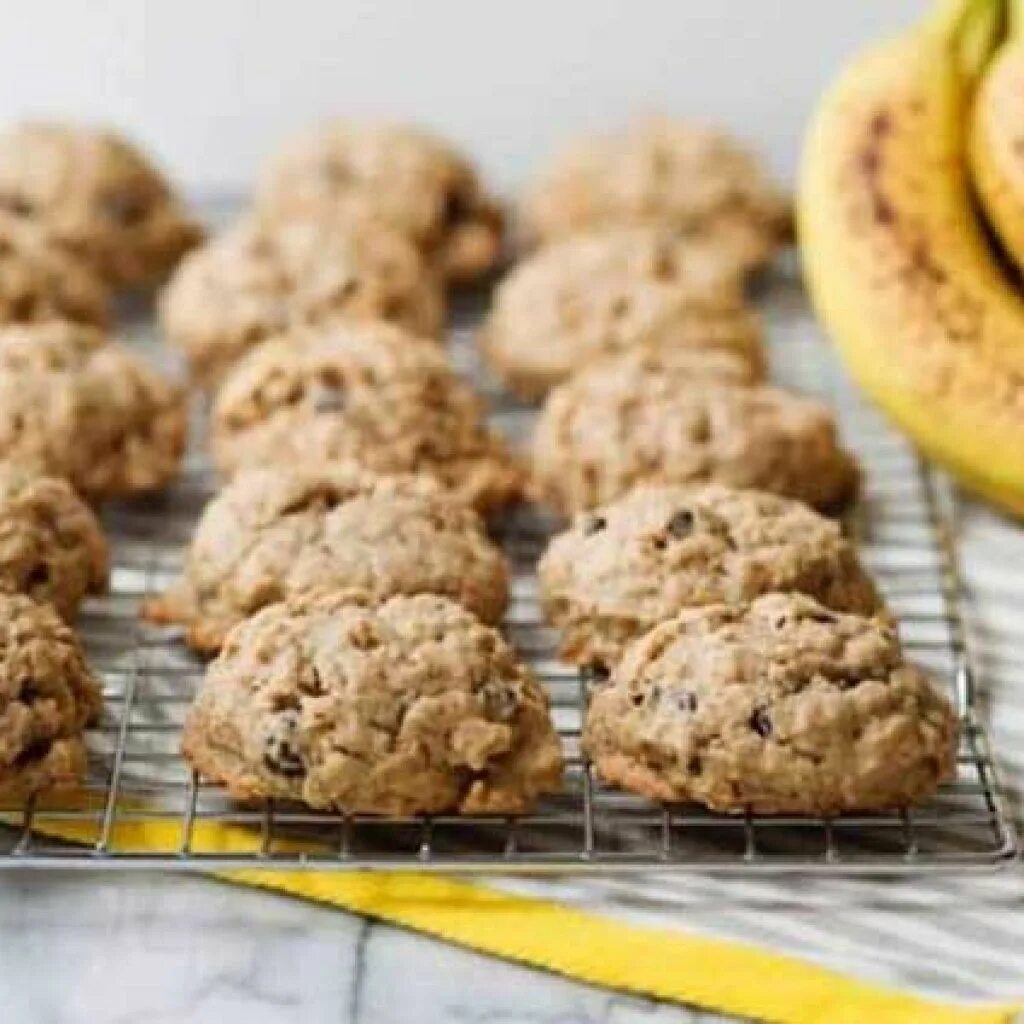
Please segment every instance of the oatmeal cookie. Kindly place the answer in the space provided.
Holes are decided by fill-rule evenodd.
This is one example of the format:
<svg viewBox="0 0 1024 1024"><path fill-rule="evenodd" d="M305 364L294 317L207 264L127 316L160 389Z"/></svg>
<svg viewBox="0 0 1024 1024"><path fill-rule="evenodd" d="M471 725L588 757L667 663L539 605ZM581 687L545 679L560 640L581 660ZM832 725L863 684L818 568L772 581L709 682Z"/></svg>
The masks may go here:
<svg viewBox="0 0 1024 1024"><path fill-rule="evenodd" d="M238 366L219 390L211 416L211 446L216 464L227 477L244 467L352 461L375 473L428 473L480 511L490 512L514 501L521 492L522 474L502 441L486 427L482 403L469 386L457 376L438 349L411 340L403 331L381 324L343 324L301 331L266 342Z"/></svg>
<svg viewBox="0 0 1024 1024"><path fill-rule="evenodd" d="M63 479L41 475L15 463L0 461L0 593L23 593L38 601L52 604L66 621L73 620L84 595L105 591L108 575L108 553L105 539L95 515Z"/></svg>
<svg viewBox="0 0 1024 1024"><path fill-rule="evenodd" d="M65 319L103 327L109 322L109 296L107 288L87 266L64 251L49 244L41 232L10 214L0 211L0 325L38 322L56 319Z"/></svg>
<svg viewBox="0 0 1024 1024"><path fill-rule="evenodd" d="M421 476L378 477L342 463L336 466L271 468L240 473L205 509L187 554L183 577L162 597L149 603L144 611L152 621L185 623L187 643L201 650L217 651L230 627L269 604L315 588L358 588L381 600L399 594L433 593L451 597L490 625L498 622L504 613L508 592L508 571L502 554L487 538L477 514L445 493L433 479Z"/></svg>
<svg viewBox="0 0 1024 1024"><path fill-rule="evenodd" d="M607 359L579 373L549 394L533 433L533 486L536 496L568 516L612 501L639 483L714 483L768 491L807 502L823 511L838 510L855 495L859 477L855 459L840 446L833 416L823 403L766 385L741 386L725 381L687 379L679 374L633 367L626 374L619 359Z"/></svg>
<svg viewBox="0 0 1024 1024"><path fill-rule="evenodd" d="M185 259L160 299L160 319L168 341L186 356L194 379L205 388L215 388L228 369L260 341L294 327L338 320L385 320L406 328L417 337L437 337L443 326L443 301L439 286L413 246L394 231L363 221L327 222L308 219L270 227L252 218L240 221Z"/></svg>
<svg viewBox="0 0 1024 1024"><path fill-rule="evenodd" d="M698 124L662 117L640 122L610 135L577 141L557 157L528 191L521 208L526 234L545 242L587 229L617 225L660 224L706 243L750 269L767 262L792 233L790 204L749 153L723 132Z"/></svg>
<svg viewBox="0 0 1024 1024"><path fill-rule="evenodd" d="M893 810L924 800L954 771L957 728L955 711L921 670L905 662L893 625L887 620L833 612L804 595L770 594L743 605L693 608L658 626L628 648L610 683L593 695L585 722L584 745L603 780L660 801L697 801L718 811L828 815L844 812Z"/></svg>
<svg viewBox="0 0 1024 1024"><path fill-rule="evenodd" d="M394 815L449 812L514 814L528 810L537 797L560 787L562 759L545 692L497 632L450 599L433 595L397 596L379 605L354 592L320 592L272 605L235 627L208 672L185 722L183 748L186 758L204 775L224 784L236 799L274 798L300 800L316 808Z"/></svg>
<svg viewBox="0 0 1024 1024"><path fill-rule="evenodd" d="M645 343L730 352L749 363L752 376L763 372L764 358L759 321L745 305L735 266L705 245L687 241L664 230L638 228L586 233L554 243L521 262L500 285L479 339L488 364L506 385L526 399L538 398L592 359Z"/></svg>
<svg viewBox="0 0 1024 1024"><path fill-rule="evenodd" d="M89 670L77 638L51 606L37 603L25 595L0 594L0 799L20 801L43 791L72 787L83 777L87 760L82 735L84 727L98 717L101 707L101 688Z"/></svg>
<svg viewBox="0 0 1024 1024"><path fill-rule="evenodd" d="M440 138L408 125L334 120L297 137L268 167L256 200L263 214L278 221L298 216L328 217L356 214L380 220L409 238L444 277L456 281L470 281L491 270L500 255L503 217L498 203L483 193L478 176L467 160Z"/></svg>
<svg viewBox="0 0 1024 1024"><path fill-rule="evenodd" d="M540 561L538 571L543 605L548 620L562 631L561 654L575 664L613 666L626 643L688 607L739 603L772 591L806 593L834 610L871 614L881 609L878 593L837 523L821 516L800 502L757 491L711 486L641 485L614 503L578 516L571 529L554 538Z"/></svg>
<svg viewBox="0 0 1024 1024"><path fill-rule="evenodd" d="M0 134L0 209L34 225L51 245L62 248L93 268L101 278L117 286L149 286L166 276L184 252L199 242L203 234L162 175L136 147L113 132L92 127L50 122L26 122Z"/></svg>
<svg viewBox="0 0 1024 1024"><path fill-rule="evenodd" d="M177 473L185 445L186 421L184 393L126 349L95 328L57 321L43 324L0 328L0 458L15 460L50 475L64 477L86 498L97 499L158 489Z"/></svg>

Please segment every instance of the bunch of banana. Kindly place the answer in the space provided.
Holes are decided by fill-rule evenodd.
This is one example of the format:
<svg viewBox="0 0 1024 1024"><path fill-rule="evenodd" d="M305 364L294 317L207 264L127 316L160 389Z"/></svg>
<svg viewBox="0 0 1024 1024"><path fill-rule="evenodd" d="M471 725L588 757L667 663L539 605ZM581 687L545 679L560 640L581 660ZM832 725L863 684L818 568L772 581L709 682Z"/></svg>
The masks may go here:
<svg viewBox="0 0 1024 1024"><path fill-rule="evenodd" d="M1024 292L993 245L992 232L1003 251L1024 268L1024 14L1012 17L1007 38L1005 4L996 0L956 0L919 26L856 57L822 99L808 131L798 187L798 225L804 271L814 305L850 371L869 395L929 453L971 488L1019 514L1024 514Z"/></svg>

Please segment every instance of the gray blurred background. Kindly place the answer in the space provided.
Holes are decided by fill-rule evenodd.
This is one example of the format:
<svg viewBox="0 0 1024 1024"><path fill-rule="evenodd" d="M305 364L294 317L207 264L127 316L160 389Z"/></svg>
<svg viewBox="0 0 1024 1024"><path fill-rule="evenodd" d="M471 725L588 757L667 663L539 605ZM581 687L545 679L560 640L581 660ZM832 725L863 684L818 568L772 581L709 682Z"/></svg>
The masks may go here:
<svg viewBox="0 0 1024 1024"><path fill-rule="evenodd" d="M410 117L435 126L472 150L499 185L512 186L568 133L595 128L638 112L658 110L689 113L720 121L752 139L784 176L794 169L802 125L816 96L846 52L914 18L927 4L922 0L518 0L501 4L479 0L55 0L5 4L0 40L0 121L36 113L111 120L147 144L186 186L235 189L248 183L258 162L294 127L338 111Z"/></svg>

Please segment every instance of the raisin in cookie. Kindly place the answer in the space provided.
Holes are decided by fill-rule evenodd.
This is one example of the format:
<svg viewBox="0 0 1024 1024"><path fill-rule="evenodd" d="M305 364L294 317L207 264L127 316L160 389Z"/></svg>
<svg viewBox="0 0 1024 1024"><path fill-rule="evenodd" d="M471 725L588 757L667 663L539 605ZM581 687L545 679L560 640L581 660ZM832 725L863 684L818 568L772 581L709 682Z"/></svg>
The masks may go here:
<svg viewBox="0 0 1024 1024"><path fill-rule="evenodd" d="M359 588L380 600L397 594L435 593L452 597L487 623L496 624L506 610L509 574L502 554L487 538L480 520L470 508L451 498L431 478L419 476L377 477L348 465L329 467L285 467L242 472L205 509L189 549L183 577L166 595L146 605L146 615L155 621L185 623L187 643L201 650L218 650L229 628L264 606L316 587Z"/></svg>
<svg viewBox="0 0 1024 1024"><path fill-rule="evenodd" d="M67 478L78 492L91 499L130 494L159 488L176 474L184 450L186 423L183 391L148 367L141 359L94 328L57 321L43 324L0 328L0 458L16 460L45 473Z"/></svg>
<svg viewBox="0 0 1024 1024"><path fill-rule="evenodd" d="M745 386L714 379L696 380L677 373L607 359L579 373L549 394L535 428L533 440L533 480L536 496L567 515L612 501L639 483L715 483L763 490L802 500L822 510L837 510L854 496L859 479L855 460L839 446L834 418L822 403L765 385Z"/></svg>
<svg viewBox="0 0 1024 1024"><path fill-rule="evenodd" d="M433 345L418 344L400 330L381 324L343 324L301 331L266 342L238 366L219 390L212 412L211 444L215 462L226 476L246 467L352 461L375 473L428 473L480 511L494 510L517 499L522 487L521 471L500 439L487 428L481 401Z"/></svg>
<svg viewBox="0 0 1024 1024"><path fill-rule="evenodd" d="M108 558L106 541L94 514L63 479L45 476L12 462L0 462L0 593L24 593L38 601L52 604L66 621L73 620L83 596L105 590L108 574Z"/></svg>
<svg viewBox="0 0 1024 1024"><path fill-rule="evenodd" d="M100 687L89 670L81 648L72 630L62 622L55 610L24 595L0 594L0 799L20 801L40 792L74 786L84 774L87 759L82 734L84 727L98 717L101 707Z"/></svg>
<svg viewBox="0 0 1024 1024"><path fill-rule="evenodd" d="M207 389L216 386L229 368L260 341L290 328L341 319L390 321L420 336L437 336L443 324L443 303L439 285L411 244L390 229L356 220L326 223L308 219L270 227L251 219L239 222L185 259L160 299L160 318L168 340L186 355L193 377Z"/></svg>
<svg viewBox="0 0 1024 1024"><path fill-rule="evenodd" d="M586 362L645 342L730 352L749 363L752 375L763 372L764 360L759 321L745 306L734 264L705 245L683 240L663 230L638 228L587 233L552 244L518 265L499 287L479 340L490 367L505 384L526 399L540 397Z"/></svg>
<svg viewBox="0 0 1024 1024"><path fill-rule="evenodd" d="M31 323L55 319L65 319L104 327L109 319L109 295L106 287L87 266L65 252L50 245L41 232L10 214L0 211L0 324Z"/></svg>
<svg viewBox="0 0 1024 1024"><path fill-rule="evenodd" d="M441 139L408 125L335 120L302 135L287 147L267 168L256 202L262 212L271 219L286 220L299 215L326 218L356 214L380 220L409 238L445 277L459 282L475 279L491 269L499 257L503 220L497 203L483 193L477 174L466 160Z"/></svg>
<svg viewBox="0 0 1024 1024"><path fill-rule="evenodd" d="M553 539L537 568L546 618L562 631L561 655L576 663L612 666L627 642L686 608L722 603L738 603L772 591L791 591L809 594L831 609L870 614L880 609L879 596L837 523L819 515L803 503L757 491L733 489L713 484L704 486L640 485L618 501L579 516L571 529Z"/></svg>
<svg viewBox="0 0 1024 1024"><path fill-rule="evenodd" d="M202 234L164 178L136 147L112 132L85 126L42 122L21 124L0 135L0 208L36 226L50 243L75 255L112 284L130 286L149 285L165 277L184 252L200 241Z"/></svg>
<svg viewBox="0 0 1024 1024"><path fill-rule="evenodd" d="M832 612L805 595L770 594L748 604L691 609L658 626L628 648L609 685L599 689L589 705L584 730L584 746L604 780L660 801L696 801L723 812L819 814L896 809L925 799L954 771L957 724L953 708L921 670L905 662L894 628L887 620Z"/></svg>
<svg viewBox="0 0 1024 1024"><path fill-rule="evenodd" d="M354 812L402 815L421 813L518 813L528 810L538 796L559 788L562 756L544 691L497 632L450 599L433 595L397 596L375 607L366 596L351 592L319 592L268 607L232 630L219 657L211 665L184 726L184 755L202 774L224 784L237 799L274 798L301 800L314 807Z"/></svg>
<svg viewBox="0 0 1024 1024"><path fill-rule="evenodd" d="M528 235L545 242L583 230L618 225L658 223L709 244L738 263L751 269L767 261L792 232L789 202L767 178L755 159L725 134L711 128L667 118L656 118L607 136L583 140L566 149L542 174L524 199L522 216Z"/></svg>

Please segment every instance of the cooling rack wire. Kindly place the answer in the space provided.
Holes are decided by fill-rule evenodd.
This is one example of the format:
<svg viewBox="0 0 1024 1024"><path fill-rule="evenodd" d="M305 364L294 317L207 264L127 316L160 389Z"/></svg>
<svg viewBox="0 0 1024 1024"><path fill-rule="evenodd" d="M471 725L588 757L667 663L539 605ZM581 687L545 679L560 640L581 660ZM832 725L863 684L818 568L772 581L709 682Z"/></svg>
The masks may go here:
<svg viewBox="0 0 1024 1024"><path fill-rule="evenodd" d="M499 525L499 536L514 568L513 597L505 623L506 633L549 690L566 757L564 792L519 818L441 816L407 819L321 813L293 805L240 806L193 775L178 754L180 726L203 669L170 631L138 622L138 601L162 589L176 574L197 516L214 485L197 445L180 480L166 495L104 512L114 563L110 594L89 603L80 623L92 664L104 682L105 714L90 736L90 769L82 794L0 809L0 867L208 869L245 866L329 869L415 869L494 872L691 870L722 872L793 871L902 872L993 867L1014 859L1018 844L996 781L989 743L975 710L974 677L961 606L958 558L951 527L956 501L948 488L852 389L811 318L793 270L783 269L762 290L774 377L786 384L824 397L838 414L844 436L865 467L865 494L848 523L895 613L908 654L947 683L963 722L956 777L928 804L898 813L823 818L719 816L694 806L663 807L600 785L580 753L579 735L587 685L554 657L554 635L541 621L533 566L554 525L535 510L520 508ZM471 336L486 301L480 295L467 298L454 313L452 359L488 396L496 425L514 438L522 437L532 414L489 386L476 363ZM150 321L136 316L128 330L133 342L157 359L166 358Z"/></svg>

